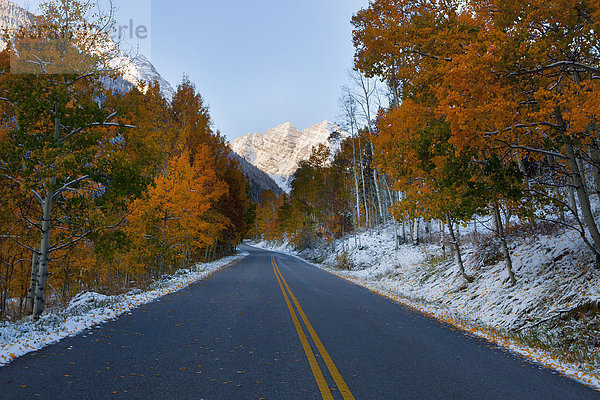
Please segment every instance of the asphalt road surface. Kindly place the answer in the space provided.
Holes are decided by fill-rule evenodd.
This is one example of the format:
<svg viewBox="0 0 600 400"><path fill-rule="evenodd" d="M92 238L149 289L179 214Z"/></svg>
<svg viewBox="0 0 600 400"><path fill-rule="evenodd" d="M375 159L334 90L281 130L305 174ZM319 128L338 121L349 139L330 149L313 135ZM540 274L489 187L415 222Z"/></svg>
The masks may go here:
<svg viewBox="0 0 600 400"><path fill-rule="evenodd" d="M262 399L498 399L600 399L600 393L509 353L483 340L471 337L291 257L243 246L251 254L243 260L181 291L141 307L115 320L20 358L0 369L0 399Z"/></svg>

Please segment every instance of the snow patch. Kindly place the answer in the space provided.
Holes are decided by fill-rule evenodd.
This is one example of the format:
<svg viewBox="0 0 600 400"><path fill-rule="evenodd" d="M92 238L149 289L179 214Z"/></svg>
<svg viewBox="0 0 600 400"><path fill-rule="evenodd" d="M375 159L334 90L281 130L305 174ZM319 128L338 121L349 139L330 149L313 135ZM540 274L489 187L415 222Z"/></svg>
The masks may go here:
<svg viewBox="0 0 600 400"><path fill-rule="evenodd" d="M84 308L93 308L99 304L108 300L110 296L108 296L93 292L82 292L74 297L69 303L64 311L71 312L78 309L80 310Z"/></svg>

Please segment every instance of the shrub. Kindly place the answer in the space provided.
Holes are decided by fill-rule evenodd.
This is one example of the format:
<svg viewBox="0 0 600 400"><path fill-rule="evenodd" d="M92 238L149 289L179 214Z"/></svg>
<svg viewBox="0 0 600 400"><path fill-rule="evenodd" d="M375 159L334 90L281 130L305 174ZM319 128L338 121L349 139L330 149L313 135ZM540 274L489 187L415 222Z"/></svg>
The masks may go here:
<svg viewBox="0 0 600 400"><path fill-rule="evenodd" d="M346 251L345 251L340 254L337 255L336 258L334 267L341 270L353 270L355 267L354 263L350 256L350 254Z"/></svg>

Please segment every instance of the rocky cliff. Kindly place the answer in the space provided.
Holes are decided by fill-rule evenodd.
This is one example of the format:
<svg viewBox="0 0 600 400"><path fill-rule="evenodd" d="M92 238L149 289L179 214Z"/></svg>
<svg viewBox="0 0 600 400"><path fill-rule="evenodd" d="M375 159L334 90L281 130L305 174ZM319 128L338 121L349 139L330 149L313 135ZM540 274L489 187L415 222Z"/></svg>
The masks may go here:
<svg viewBox="0 0 600 400"><path fill-rule="evenodd" d="M313 148L321 144L329 146L333 154L338 151L341 142L350 135L330 122L324 121L319 124L312 126L301 132L289 122L269 130L265 134L253 133L237 139L231 144L231 148L250 163L269 175L285 191L289 193L291 189L289 181L298 167L298 162L309 158Z"/></svg>

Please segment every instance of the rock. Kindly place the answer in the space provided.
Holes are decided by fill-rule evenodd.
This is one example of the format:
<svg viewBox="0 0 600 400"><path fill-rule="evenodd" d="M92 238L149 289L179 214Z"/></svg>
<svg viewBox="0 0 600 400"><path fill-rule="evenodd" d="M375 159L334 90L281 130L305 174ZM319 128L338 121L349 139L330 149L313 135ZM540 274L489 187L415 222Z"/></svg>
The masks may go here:
<svg viewBox="0 0 600 400"><path fill-rule="evenodd" d="M267 131L264 135L260 133L252 133L240 138L235 139L231 145L231 149L250 163L266 173L287 193L291 192L290 180L297 168L300 161L309 159L313 149L320 144L325 144L331 149L332 159L339 149L342 141L351 135L326 120L321 123L313 126L301 132L288 122Z"/></svg>

